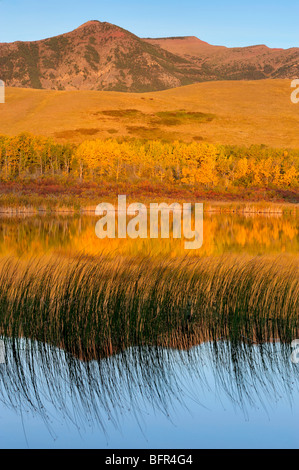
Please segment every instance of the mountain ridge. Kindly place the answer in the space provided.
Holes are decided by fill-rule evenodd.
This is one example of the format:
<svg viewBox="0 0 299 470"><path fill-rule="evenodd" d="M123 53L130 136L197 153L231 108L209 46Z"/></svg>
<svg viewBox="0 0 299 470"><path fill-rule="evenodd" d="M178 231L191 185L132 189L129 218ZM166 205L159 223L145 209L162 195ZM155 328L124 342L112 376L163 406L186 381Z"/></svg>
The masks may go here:
<svg viewBox="0 0 299 470"><path fill-rule="evenodd" d="M281 49L271 49L264 45L257 45L240 48L229 48L224 46L212 45L194 36L159 38L140 38L131 32L111 23L91 20L71 31L60 35L36 41L17 41L10 43L0 43L0 77L8 86L60 90L93 90L135 92L148 92L168 89L205 81L230 80L254 80L270 78L297 78L299 74L299 48Z"/></svg>

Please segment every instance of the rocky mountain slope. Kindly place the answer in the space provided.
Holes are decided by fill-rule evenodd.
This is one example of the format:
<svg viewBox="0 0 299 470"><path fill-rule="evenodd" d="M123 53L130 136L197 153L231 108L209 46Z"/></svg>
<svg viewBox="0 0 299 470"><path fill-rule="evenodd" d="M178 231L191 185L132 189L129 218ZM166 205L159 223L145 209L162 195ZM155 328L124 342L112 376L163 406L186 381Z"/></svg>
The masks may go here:
<svg viewBox="0 0 299 470"><path fill-rule="evenodd" d="M143 39L117 26L106 22L90 21L71 32L47 39L33 42L0 43L0 76L7 86L62 90L97 90L135 92L144 92L155 91L177 87L198 82L216 80L233 80L275 78L295 78L299 76L299 49L270 49L265 46L255 46L243 48L228 48L220 46L213 46L193 37L153 39Z"/></svg>

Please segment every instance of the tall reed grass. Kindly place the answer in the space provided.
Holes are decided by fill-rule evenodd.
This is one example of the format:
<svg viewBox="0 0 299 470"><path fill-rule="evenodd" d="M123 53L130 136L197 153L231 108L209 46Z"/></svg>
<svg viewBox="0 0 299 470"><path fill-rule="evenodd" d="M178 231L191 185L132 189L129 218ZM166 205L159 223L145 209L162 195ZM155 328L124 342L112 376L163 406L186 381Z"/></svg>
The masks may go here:
<svg viewBox="0 0 299 470"><path fill-rule="evenodd" d="M0 334L9 337L24 337L57 346L86 361L114 354L133 346L155 346L180 349L188 349L203 342L226 339L235 342L265 343L277 340L290 342L299 335L299 257L284 255L277 257L256 257L227 255L218 258L184 259L152 259L148 256L130 258L113 255L92 256L36 258L28 262L8 258L0 260Z"/></svg>

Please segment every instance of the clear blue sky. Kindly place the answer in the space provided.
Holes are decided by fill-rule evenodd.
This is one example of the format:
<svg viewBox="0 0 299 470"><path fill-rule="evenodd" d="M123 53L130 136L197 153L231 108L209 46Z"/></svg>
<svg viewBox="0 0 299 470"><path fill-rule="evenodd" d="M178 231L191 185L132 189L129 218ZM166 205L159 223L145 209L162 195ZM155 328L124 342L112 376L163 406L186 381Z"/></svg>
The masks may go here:
<svg viewBox="0 0 299 470"><path fill-rule="evenodd" d="M45 1L37 0L0 0L0 42L9 42L17 40L35 40L53 36L74 29L81 24L92 19L114 23L142 37L154 37L194 35L207 42L229 46L243 46L257 44L265 44L271 47L288 47L299 46L299 30L298 26L299 12L299 2L294 1L260 0L252 0L247 3L240 0L150 0L86 0L82 1L60 0Z"/></svg>

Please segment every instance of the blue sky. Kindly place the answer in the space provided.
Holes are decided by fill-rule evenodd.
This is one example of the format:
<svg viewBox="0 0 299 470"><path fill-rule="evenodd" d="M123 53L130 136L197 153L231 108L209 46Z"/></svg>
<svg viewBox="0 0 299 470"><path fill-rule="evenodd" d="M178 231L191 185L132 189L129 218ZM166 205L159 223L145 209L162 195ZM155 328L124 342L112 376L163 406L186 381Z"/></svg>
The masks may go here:
<svg viewBox="0 0 299 470"><path fill-rule="evenodd" d="M271 47L287 47L299 46L298 18L299 14L299 2L268 0L253 0L249 3L233 0L150 0L86 0L82 1L54 0L50 2L37 0L0 0L0 42L9 42L17 40L35 40L49 37L72 30L81 24L92 19L111 22L127 29L141 37L154 37L194 35L212 44L219 44L229 46L243 46L257 44L265 44Z"/></svg>

